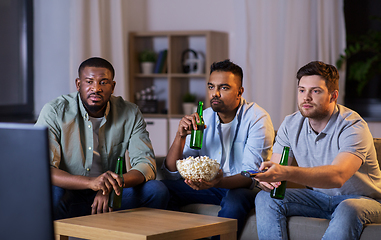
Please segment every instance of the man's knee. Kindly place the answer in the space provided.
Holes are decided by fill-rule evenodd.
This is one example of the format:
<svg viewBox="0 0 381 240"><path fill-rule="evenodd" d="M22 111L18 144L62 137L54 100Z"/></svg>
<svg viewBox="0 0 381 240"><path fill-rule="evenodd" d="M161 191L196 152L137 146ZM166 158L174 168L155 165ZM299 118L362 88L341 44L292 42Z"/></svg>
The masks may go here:
<svg viewBox="0 0 381 240"><path fill-rule="evenodd" d="M369 217L367 215L372 211L369 209L369 204L366 203L370 201L375 201L370 199L365 199L359 198L361 199L353 198L354 199L349 198L351 199L346 199L341 202L340 203L336 208L334 212L333 217L338 216L340 216L340 218L348 219L352 219L352 221L358 221L362 223L363 224L367 223L367 220L365 220Z"/></svg>
<svg viewBox="0 0 381 240"><path fill-rule="evenodd" d="M243 188L238 188L236 189L230 189L226 194L225 199L230 202L234 202L238 203L244 201L249 200L254 202L255 197L258 192L258 191L251 190Z"/></svg>
<svg viewBox="0 0 381 240"><path fill-rule="evenodd" d="M264 206L267 206L270 201L272 200L268 192L264 191L260 191L257 195L255 199L255 205L262 206L260 207Z"/></svg>
<svg viewBox="0 0 381 240"><path fill-rule="evenodd" d="M169 193L168 189L164 183L160 181L156 180L151 180L145 183L147 190L146 191L150 192L153 195L162 199L169 199Z"/></svg>

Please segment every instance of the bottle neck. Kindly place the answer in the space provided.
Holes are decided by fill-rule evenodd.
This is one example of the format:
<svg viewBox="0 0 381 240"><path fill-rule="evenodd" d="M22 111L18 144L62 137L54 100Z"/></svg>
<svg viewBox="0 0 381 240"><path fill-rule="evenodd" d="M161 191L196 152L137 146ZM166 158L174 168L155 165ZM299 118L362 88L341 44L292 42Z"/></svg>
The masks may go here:
<svg viewBox="0 0 381 240"><path fill-rule="evenodd" d="M120 176L123 172L123 158L118 158L118 160L116 166L115 173L119 174Z"/></svg>
<svg viewBox="0 0 381 240"><path fill-rule="evenodd" d="M197 111L198 115L202 118L203 114L203 102L200 101L198 105Z"/></svg>
<svg viewBox="0 0 381 240"><path fill-rule="evenodd" d="M288 147L284 147L281 160L280 163L280 165L288 165L288 161L289 149Z"/></svg>

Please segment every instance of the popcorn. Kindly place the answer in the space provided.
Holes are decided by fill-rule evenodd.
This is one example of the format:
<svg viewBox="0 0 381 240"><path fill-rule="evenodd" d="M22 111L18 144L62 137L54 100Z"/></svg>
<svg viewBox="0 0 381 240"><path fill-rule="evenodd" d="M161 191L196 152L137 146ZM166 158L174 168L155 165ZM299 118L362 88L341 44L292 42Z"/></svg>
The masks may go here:
<svg viewBox="0 0 381 240"><path fill-rule="evenodd" d="M177 168L183 178L186 179L196 181L194 180L202 179L206 181L211 181L217 174L220 167L220 164L215 160L209 158L209 157L205 156L197 157L195 158L191 156L187 158L182 160L178 160L176 163Z"/></svg>

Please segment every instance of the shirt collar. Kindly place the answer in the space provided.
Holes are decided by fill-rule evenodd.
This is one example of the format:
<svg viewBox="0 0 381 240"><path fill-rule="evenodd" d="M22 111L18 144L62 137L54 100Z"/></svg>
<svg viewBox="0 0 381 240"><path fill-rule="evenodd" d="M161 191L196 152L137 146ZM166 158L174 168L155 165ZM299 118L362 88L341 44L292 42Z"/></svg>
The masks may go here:
<svg viewBox="0 0 381 240"><path fill-rule="evenodd" d="M326 134L330 134L334 132L335 128L335 124L338 116L339 114L338 108L336 103L334 110L331 116L331 117L328 122L324 129L321 131Z"/></svg>
<svg viewBox="0 0 381 240"><path fill-rule="evenodd" d="M324 128L318 135L324 134L325 135L333 133L335 129L335 123L337 118L339 114L338 108L336 103L334 110L327 124ZM313 133L314 131L310 125L309 120L308 118L305 118L308 130L309 133Z"/></svg>

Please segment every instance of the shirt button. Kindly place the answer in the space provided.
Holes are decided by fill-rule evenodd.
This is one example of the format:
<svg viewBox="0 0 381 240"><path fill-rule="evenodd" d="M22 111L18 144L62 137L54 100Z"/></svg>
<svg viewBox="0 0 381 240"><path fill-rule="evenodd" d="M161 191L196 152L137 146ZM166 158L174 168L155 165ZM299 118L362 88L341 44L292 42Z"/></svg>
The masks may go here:
<svg viewBox="0 0 381 240"><path fill-rule="evenodd" d="M91 125L88 125L88 128L91 128Z"/></svg>
<svg viewBox="0 0 381 240"><path fill-rule="evenodd" d="M90 171L90 168L86 168L86 171Z"/></svg>
<svg viewBox="0 0 381 240"><path fill-rule="evenodd" d="M87 148L90 150L91 150L91 147Z"/></svg>
<svg viewBox="0 0 381 240"><path fill-rule="evenodd" d="M221 152L218 153L221 154Z"/></svg>

